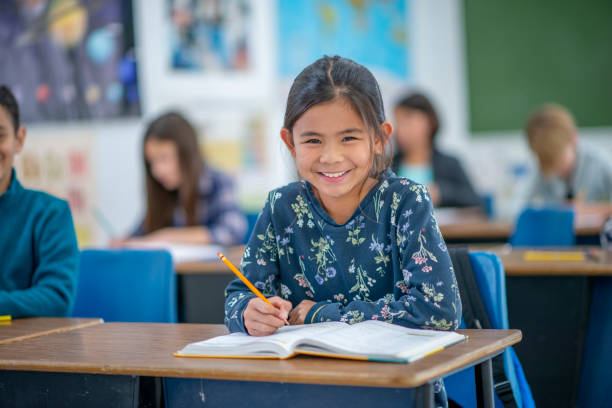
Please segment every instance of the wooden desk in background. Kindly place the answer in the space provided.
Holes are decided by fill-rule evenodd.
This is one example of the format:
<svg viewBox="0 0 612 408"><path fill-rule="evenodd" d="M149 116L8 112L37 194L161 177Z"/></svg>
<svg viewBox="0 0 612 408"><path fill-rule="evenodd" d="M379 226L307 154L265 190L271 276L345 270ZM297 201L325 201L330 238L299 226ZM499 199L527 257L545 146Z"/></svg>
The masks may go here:
<svg viewBox="0 0 612 408"><path fill-rule="evenodd" d="M490 242L507 242L513 233L514 222L509 220L499 220L489 219L477 209L471 208L442 208L435 210L436 218L443 237L448 244ZM591 213L577 214L574 225L578 243L594 244L599 242L599 234L610 213L602 211L598 213Z"/></svg>
<svg viewBox="0 0 612 408"><path fill-rule="evenodd" d="M0 324L0 345L23 340L35 337L48 335L50 334L73 330L103 323L102 319L65 318L27 318L23 319L16 319Z"/></svg>
<svg viewBox="0 0 612 408"><path fill-rule="evenodd" d="M524 339L515 348L524 369L538 407L571 407L576 405L587 330L590 324L599 325L603 322L589 322L592 291L601 279L612 279L612 254L597 247L533 248L512 248L505 246L490 249L501 257L506 274L506 291L510 327L523 331ZM526 251L566 251L584 254L583 260L525 260Z"/></svg>
<svg viewBox="0 0 612 408"><path fill-rule="evenodd" d="M507 276L612 276L612 252L607 251L603 251L598 247L593 247L579 246L581 247L563 248L519 248L492 250L499 255L504 265L505 272ZM580 252L584 254L584 259L580 260L525 260L525 254L529 251L563 251Z"/></svg>
<svg viewBox="0 0 612 408"><path fill-rule="evenodd" d="M235 402L245 406L256 406L280 400L286 405L316 407L317 390L342 396L358 402L364 397L383 404L410 406L406 397L413 401L413 406L428 407L433 405L433 380L470 366L477 365L477 381L483 397L492 404L491 358L522 339L519 330L458 330L469 339L410 364L368 362L300 356L285 360L261 360L206 358L177 358L172 354L188 343L228 333L224 326L210 325L126 323L105 323L97 325L11 343L0 346L0 400L29 407L43 401L52 406L60 401L63 406L133 406L144 397L138 394L140 377L171 377L168 398L169 402L192 401L230 405ZM312 384L305 388L294 384Z"/></svg>

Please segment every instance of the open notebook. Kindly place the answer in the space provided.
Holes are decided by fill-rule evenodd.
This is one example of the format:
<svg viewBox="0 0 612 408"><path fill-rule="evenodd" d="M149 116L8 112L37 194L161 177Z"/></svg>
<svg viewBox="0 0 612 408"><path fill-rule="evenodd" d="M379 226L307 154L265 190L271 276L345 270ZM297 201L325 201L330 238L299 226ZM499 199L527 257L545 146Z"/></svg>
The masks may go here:
<svg viewBox="0 0 612 408"><path fill-rule="evenodd" d="M243 333L234 333L190 344L174 354L180 357L268 358L277 358L284 359L300 354L363 360L397 362L412 362L465 339L467 337L454 332L412 329L378 321L369 320L351 325L340 322L331 322L292 326L285 326L272 335L260 337L253 337Z"/></svg>

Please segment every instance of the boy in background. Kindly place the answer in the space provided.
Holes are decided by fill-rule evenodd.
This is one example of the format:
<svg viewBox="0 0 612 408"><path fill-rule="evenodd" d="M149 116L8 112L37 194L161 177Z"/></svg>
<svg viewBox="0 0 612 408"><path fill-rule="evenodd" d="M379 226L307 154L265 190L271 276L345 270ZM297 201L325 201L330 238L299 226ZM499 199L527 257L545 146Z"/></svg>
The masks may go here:
<svg viewBox="0 0 612 408"><path fill-rule="evenodd" d="M549 104L541 107L529 116L525 128L530 148L535 153L539 166L535 179L528 196L529 203L539 205L556 205L569 203L590 205L598 203L612 203L612 166L610 158L580 142L574 120L569 111L561 106L553 104Z"/></svg>

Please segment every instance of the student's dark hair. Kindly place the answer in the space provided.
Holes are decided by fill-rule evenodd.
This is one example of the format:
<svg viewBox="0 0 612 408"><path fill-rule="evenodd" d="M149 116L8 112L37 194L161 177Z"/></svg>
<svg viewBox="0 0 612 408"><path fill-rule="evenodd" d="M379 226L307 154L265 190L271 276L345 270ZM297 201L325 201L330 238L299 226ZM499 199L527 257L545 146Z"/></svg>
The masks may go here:
<svg viewBox="0 0 612 408"><path fill-rule="evenodd" d="M439 128L440 124L438 116L430 100L422 93L411 93L399 100L399 101L396 105L395 109L401 109L416 110L422 112L428 117L430 124L430 140L432 145L434 144L434 140Z"/></svg>
<svg viewBox="0 0 612 408"><path fill-rule="evenodd" d="M19 108L17 101L14 95L9 88L5 85L0 85L0 106L4 107L10 115L14 130L16 132L20 125L20 121Z"/></svg>
<svg viewBox="0 0 612 408"><path fill-rule="evenodd" d="M385 146L386 135L382 132L381 125L385 120L384 108L381 94L378 83L372 73L365 67L349 59L338 56L325 56L307 67L295 78L288 96L283 127L292 132L296 121L309 109L318 104L331 101L340 98L346 99L360 116L367 127ZM389 159L385 148L382 153L373 157L370 176L377 178L389 165ZM372 149L374 140L369 140Z"/></svg>
<svg viewBox="0 0 612 408"><path fill-rule="evenodd" d="M187 225L197 225L198 209L197 203L198 193L198 182L203 166L203 160L198 147L197 134L190 122L177 112L168 112L153 120L146 130L143 142L143 154L146 173L147 207L144 223L145 231L151 232L161 228L172 226L174 209L178 204L185 209ZM146 158L145 151L145 145L149 140L170 141L176 145L181 173L182 181L178 191L169 191L153 177L151 167Z"/></svg>

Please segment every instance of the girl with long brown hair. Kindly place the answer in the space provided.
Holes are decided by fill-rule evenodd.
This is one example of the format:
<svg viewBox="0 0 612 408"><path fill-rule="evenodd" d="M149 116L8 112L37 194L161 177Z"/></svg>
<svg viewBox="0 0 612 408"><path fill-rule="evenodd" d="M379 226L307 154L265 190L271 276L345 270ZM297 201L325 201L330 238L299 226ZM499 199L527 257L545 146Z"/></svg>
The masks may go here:
<svg viewBox="0 0 612 408"><path fill-rule="evenodd" d="M157 241L199 244L216 244L229 245L241 243L246 231L247 223L245 217L236 204L233 192L233 182L230 177L207 165L203 160L198 146L196 130L180 113L169 112L160 116L151 122L146 131L143 143L143 155L146 174L147 207L144 219L133 235L139 238L130 241Z"/></svg>

